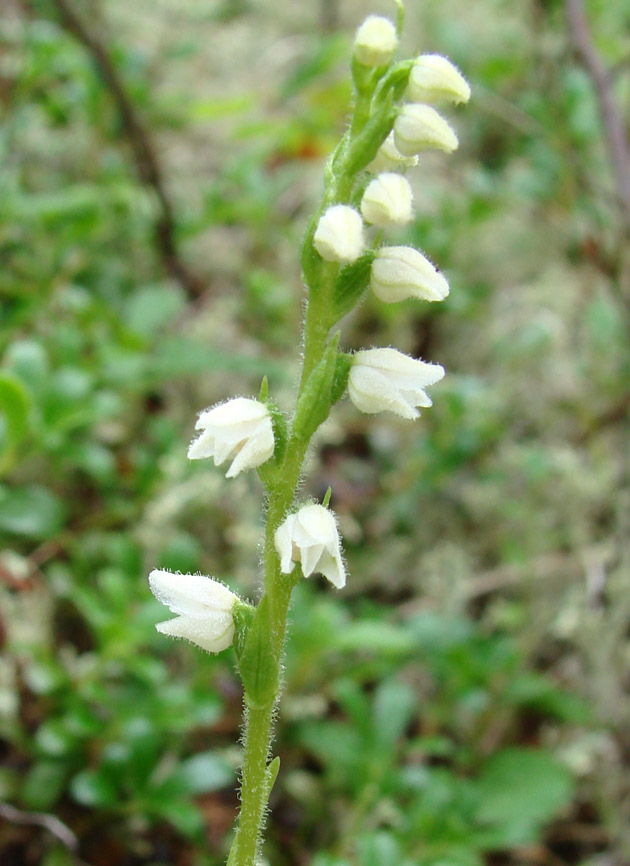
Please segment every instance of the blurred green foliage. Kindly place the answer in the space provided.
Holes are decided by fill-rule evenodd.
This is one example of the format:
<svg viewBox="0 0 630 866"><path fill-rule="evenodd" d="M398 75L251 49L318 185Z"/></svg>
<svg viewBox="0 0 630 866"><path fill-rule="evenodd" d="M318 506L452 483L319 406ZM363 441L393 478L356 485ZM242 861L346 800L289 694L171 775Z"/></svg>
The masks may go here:
<svg viewBox="0 0 630 866"><path fill-rule="evenodd" d="M406 237L448 271L453 290L443 309L366 302L342 336L347 347L393 344L446 366L449 374L417 428L384 419L367 424L348 406L326 428L313 457L312 494L333 487L352 575L348 592L338 596L310 582L299 588L294 607L279 730L282 770L272 800L268 859L278 866L474 866L509 863L623 864L629 855L627 788L627 565L618 543L627 480L628 307L618 210L592 83L571 54L562 3L428 2L408 8L411 47L447 52L475 86L473 108L456 120L464 147L452 165L427 157L418 172L417 219ZM195 411L233 393L254 393L265 373L281 403L292 387L301 299L296 249L321 178L322 163L344 125L349 94L347 34L371 8L341 9L342 32L323 35L314 6L268 4L125 6L114 0L82 6L153 141L175 206L178 252L207 287L199 298L165 275L154 237L160 203L138 180L119 113L90 54L64 26L55 1L11 7L1 21L0 94L5 120L0 136L0 537L0 616L4 654L0 662L0 799L23 810L54 813L77 833L87 863L220 863L234 815L240 700L228 658L211 658L167 642L152 628L162 612L145 585L150 566L215 574L253 597L257 583L260 490L250 478L227 485L215 469L187 464L185 450ZM598 48L610 66L619 65L616 94L627 105L627 7L622 1L589 7ZM67 865L75 859L42 829L2 823L0 847L7 864Z"/></svg>

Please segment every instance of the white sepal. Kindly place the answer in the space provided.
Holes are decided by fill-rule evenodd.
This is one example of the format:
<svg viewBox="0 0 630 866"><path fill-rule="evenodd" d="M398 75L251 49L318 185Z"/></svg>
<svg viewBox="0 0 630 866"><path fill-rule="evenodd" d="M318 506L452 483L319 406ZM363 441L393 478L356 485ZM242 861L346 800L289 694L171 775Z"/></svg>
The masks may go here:
<svg viewBox="0 0 630 866"><path fill-rule="evenodd" d="M228 478L234 477L244 470L262 465L274 455L274 439L272 422L267 406L253 399L238 397L200 413L195 429L204 431L191 444L188 451L188 459L201 459L213 456L215 465L219 465L229 459L233 460L226 474Z"/></svg>
<svg viewBox="0 0 630 866"><path fill-rule="evenodd" d="M176 614L174 618L157 624L156 629L161 633L169 636L186 639L209 652L218 653L232 644L234 632L234 623L232 610L239 597L220 582L206 576L189 574L176 574L163 570L153 570L148 577L151 590L158 600Z"/></svg>
<svg viewBox="0 0 630 866"><path fill-rule="evenodd" d="M354 356L354 362L349 375L348 388L350 399L360 411L370 414L388 410L410 420L417 418L420 414L416 407L428 407L432 405L432 401L424 389L443 378L444 370L442 366L417 360L390 347L358 351Z"/></svg>
<svg viewBox="0 0 630 866"><path fill-rule="evenodd" d="M417 57L410 74L407 95L412 102L425 103L431 103L443 100L458 103L466 103L470 98L471 92L469 84L456 67L445 57L435 54L425 54Z"/></svg>
<svg viewBox="0 0 630 866"><path fill-rule="evenodd" d="M413 197L411 188L408 182L402 175L391 172L384 172L372 180L365 189L361 203L361 213L367 222L382 228L392 225L405 225L413 218Z"/></svg>
<svg viewBox="0 0 630 866"><path fill-rule="evenodd" d="M434 109L428 105L412 103L404 105L394 124L394 135L396 147L404 156L411 156L427 149L437 149L450 153L458 147L458 142L456 134L444 118Z"/></svg>
<svg viewBox="0 0 630 866"><path fill-rule="evenodd" d="M354 55L360 64L372 67L380 66L389 63L397 47L398 41L395 27L389 19L375 15L369 15L358 29L355 38Z"/></svg>
<svg viewBox="0 0 630 866"><path fill-rule="evenodd" d="M292 572L296 563L300 563L305 577L309 577L315 573L321 573L338 589L346 585L346 575L342 559L340 538L334 516L328 508L318 504L310 504L289 515L275 533L275 547L281 561L281 571L286 574Z"/></svg>
<svg viewBox="0 0 630 866"><path fill-rule="evenodd" d="M375 157L367 167L368 171L374 174L377 174L382 171L389 171L417 166L419 159L417 155L409 157L402 154L395 145L394 134L392 130L389 134L379 149Z"/></svg>
<svg viewBox="0 0 630 866"><path fill-rule="evenodd" d="M345 205L334 205L326 210L319 220L313 239L314 246L325 261L344 263L354 262L363 252L365 244L363 230L363 222L359 213L352 207Z"/></svg>
<svg viewBox="0 0 630 866"><path fill-rule="evenodd" d="M426 257L412 247L403 246L381 247L373 262L371 272L371 287L375 295L381 300L387 303L399 302L409 298L413 298L431 301L442 301L449 293L449 285L445 278Z"/></svg>

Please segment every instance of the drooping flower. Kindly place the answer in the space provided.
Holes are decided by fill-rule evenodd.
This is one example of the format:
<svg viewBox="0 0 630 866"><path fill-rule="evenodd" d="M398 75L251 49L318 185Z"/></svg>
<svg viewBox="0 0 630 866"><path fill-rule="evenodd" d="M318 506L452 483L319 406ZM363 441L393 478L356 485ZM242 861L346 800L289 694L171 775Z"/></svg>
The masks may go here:
<svg viewBox="0 0 630 866"><path fill-rule="evenodd" d="M365 245L363 230L363 222L359 213L352 207L340 204L328 208L320 218L313 239L314 246L324 260L332 262L350 263L355 261L362 253Z"/></svg>
<svg viewBox="0 0 630 866"><path fill-rule="evenodd" d="M358 29L355 37L354 54L359 63L371 67L382 66L390 61L398 44L398 40L395 27L390 20L381 16L369 15Z"/></svg>
<svg viewBox="0 0 630 866"><path fill-rule="evenodd" d="M399 302L408 298L413 298L431 301L442 301L449 293L449 285L445 278L426 257L412 247L402 246L382 247L378 252L372 265L370 285L375 295L381 300L387 303Z"/></svg>
<svg viewBox="0 0 630 866"><path fill-rule="evenodd" d="M265 405L253 399L238 397L200 413L195 429L204 431L191 444L188 451L188 458L193 460L213 457L216 466L231 458L232 462L226 474L228 478L234 477L244 470L259 466L269 460L274 450L274 437L271 417Z"/></svg>
<svg viewBox="0 0 630 866"><path fill-rule="evenodd" d="M397 169L404 169L416 166L419 160L418 155L408 156L404 156L395 145L394 134L392 130L382 144L373 160L367 167L370 172L376 174L382 171L391 171Z"/></svg>
<svg viewBox="0 0 630 866"><path fill-rule="evenodd" d="M288 516L275 533L275 546L281 561L281 571L287 575L292 572L296 563L300 563L305 577L309 577L315 573L322 573L337 589L345 586L346 576L341 554L340 538L334 516L329 509L319 504L308 504Z"/></svg>
<svg viewBox="0 0 630 866"><path fill-rule="evenodd" d="M417 418L421 414L416 407L428 407L432 405L432 401L424 389L442 379L445 371L442 366L417 360L392 348L377 348L357 352L349 374L348 387L350 399L360 411L370 414L388 410L410 420Z"/></svg>
<svg viewBox="0 0 630 866"><path fill-rule="evenodd" d="M434 109L428 105L412 103L404 105L394 124L394 137L396 146L403 155L408 156L419 153L427 149L438 149L449 153L457 149L458 143L456 134L444 118Z"/></svg>
<svg viewBox="0 0 630 866"><path fill-rule="evenodd" d="M413 197L410 185L402 175L391 172L385 172L380 174L369 183L364 192L361 203L361 213L367 222L382 228L392 225L404 225L412 219L413 213Z"/></svg>
<svg viewBox="0 0 630 866"><path fill-rule="evenodd" d="M183 638L197 645L208 652L217 653L231 645L234 633L233 607L240 599L223 584L207 576L188 574L176 574L163 570L156 569L149 574L150 589L158 600L176 614L174 618L158 623L155 627L160 633L177 638Z"/></svg>
<svg viewBox="0 0 630 866"><path fill-rule="evenodd" d="M407 93L410 101L420 103L431 103L443 100L458 103L466 103L470 98L471 91L469 84L456 67L445 57L435 54L423 54L416 59L410 74Z"/></svg>

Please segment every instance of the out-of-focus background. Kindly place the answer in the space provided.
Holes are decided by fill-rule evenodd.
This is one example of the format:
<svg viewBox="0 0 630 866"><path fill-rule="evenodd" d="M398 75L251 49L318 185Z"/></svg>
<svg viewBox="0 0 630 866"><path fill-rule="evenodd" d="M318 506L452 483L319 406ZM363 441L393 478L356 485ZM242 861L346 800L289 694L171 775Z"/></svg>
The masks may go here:
<svg viewBox="0 0 630 866"><path fill-rule="evenodd" d="M452 286L446 303L383 305L370 298L342 326L346 348L390 345L447 367L447 378L433 390L434 406L414 425L387 415L368 417L343 402L316 441L304 495L320 496L331 484L351 578L340 594L316 578L296 591L277 744L283 767L273 795L266 856L273 866L625 866L630 862L629 326L630 322L630 7L625 0L519 0L412 0L402 52L439 51L458 63L474 87L469 107L449 113L462 141L456 156L427 155L410 175L416 194L416 222L392 239L415 244L444 269ZM393 4L352 0L3 0L0 23L0 279L2 314L0 329L0 853L5 866L219 866L225 854L235 813L241 698L230 652L215 658L158 636L153 627L165 611L149 594L146 576L152 566L211 574L255 598L258 584L261 488L253 472L230 483L211 464L186 461L196 412L233 394L254 395L265 372L278 402L291 407L298 364L296 344L303 307L298 261L300 238L320 192L324 160L345 127L350 93L348 66L353 30L370 11L394 15Z"/></svg>

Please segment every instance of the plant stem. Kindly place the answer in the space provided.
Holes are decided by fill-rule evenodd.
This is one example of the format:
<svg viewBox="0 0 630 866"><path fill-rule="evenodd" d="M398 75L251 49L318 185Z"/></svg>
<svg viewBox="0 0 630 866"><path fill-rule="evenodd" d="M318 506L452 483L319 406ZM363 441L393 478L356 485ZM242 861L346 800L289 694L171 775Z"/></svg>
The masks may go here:
<svg viewBox="0 0 630 866"><path fill-rule="evenodd" d="M236 834L227 866L254 866L270 790L268 782L268 760L272 737L272 718L280 689L273 699L266 707L249 707L247 712L244 756L241 789L241 807ZM292 435L288 445L280 481L270 493L266 522L264 555L265 577L265 593L269 598L271 609L271 636L277 679L281 683L282 655L285 641L287 617L292 589L298 577L282 574L274 542L275 532L285 516L295 496L308 443ZM317 323L307 318L305 325L305 359L310 356L313 365L317 365L325 350L327 332L323 333Z"/></svg>
<svg viewBox="0 0 630 866"><path fill-rule="evenodd" d="M261 831L271 787L268 760L271 746L273 714L280 694L282 664L288 612L292 590L299 579L300 569L288 575L282 573L274 541L276 531L286 516L294 500L310 438L294 427L291 433L284 458L273 482L268 484L268 503L265 532L264 563L265 580L263 597L268 599L270 614L270 638L278 690L266 706L248 706L241 790L241 808L236 833L227 866L255 866L261 838ZM330 296L339 271L339 264L321 261L315 276L309 283L309 299L303 330L304 359L298 397L303 393L310 375L324 357L331 328L335 320ZM369 93L358 94L350 130L341 143L326 178L322 203L307 232L303 250L312 251L314 225L321 214L330 204L350 202L355 177L347 168L352 153L349 145L365 126L369 117L373 87Z"/></svg>

